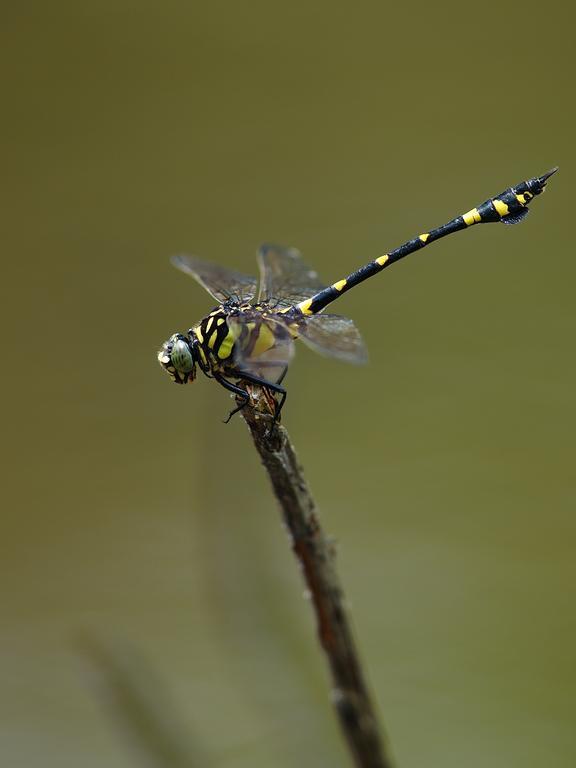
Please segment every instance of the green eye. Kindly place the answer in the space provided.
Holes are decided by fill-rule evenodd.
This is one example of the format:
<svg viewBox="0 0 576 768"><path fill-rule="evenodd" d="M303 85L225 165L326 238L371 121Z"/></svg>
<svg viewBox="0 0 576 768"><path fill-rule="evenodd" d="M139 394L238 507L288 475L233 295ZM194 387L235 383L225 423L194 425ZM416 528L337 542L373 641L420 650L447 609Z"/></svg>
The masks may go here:
<svg viewBox="0 0 576 768"><path fill-rule="evenodd" d="M187 373L193 370L194 366L194 360L189 346L186 341L179 339L174 342L170 356L172 364L176 370L183 373Z"/></svg>

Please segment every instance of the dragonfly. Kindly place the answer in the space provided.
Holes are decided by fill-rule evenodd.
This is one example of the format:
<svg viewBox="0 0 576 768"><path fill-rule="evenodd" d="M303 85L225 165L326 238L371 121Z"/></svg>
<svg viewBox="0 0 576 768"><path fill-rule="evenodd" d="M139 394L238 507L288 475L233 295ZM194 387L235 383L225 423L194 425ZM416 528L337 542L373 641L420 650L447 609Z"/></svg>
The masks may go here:
<svg viewBox="0 0 576 768"><path fill-rule="evenodd" d="M366 363L367 351L361 336L352 319L323 311L349 290L410 254L426 247L435 241L476 224L500 222L511 225L521 222L529 212L529 204L544 191L548 180L557 170L557 166L544 174L521 182L440 226L412 238L395 249L376 258L345 277L329 285L323 284L315 271L304 262L296 249L267 244L260 247L257 255L260 279L187 255L175 255L171 261L175 267L194 278L218 302L217 306L185 333L173 333L158 352L158 361L176 384L193 383L199 369L235 396L238 404L229 414L226 422L250 402L250 390L255 387L264 391L270 403L273 422L278 421L287 396L283 381L294 353L294 343L298 339L318 353L354 364Z"/></svg>

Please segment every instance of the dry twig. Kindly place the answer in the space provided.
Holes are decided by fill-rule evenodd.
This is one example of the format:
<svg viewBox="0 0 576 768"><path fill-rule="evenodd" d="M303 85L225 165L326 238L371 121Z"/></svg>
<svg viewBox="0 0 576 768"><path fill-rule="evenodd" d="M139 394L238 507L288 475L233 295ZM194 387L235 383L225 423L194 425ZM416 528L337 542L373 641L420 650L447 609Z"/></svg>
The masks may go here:
<svg viewBox="0 0 576 768"><path fill-rule="evenodd" d="M278 424L271 429L270 417L260 412L268 410L269 404L265 393L252 391L252 405L243 409L242 414L248 426L281 508L285 524L291 536L293 550L299 560L315 611L320 642L326 654L331 671L333 688L332 698L346 740L358 768L391 768L392 763L387 753L367 687L344 604L343 594L335 568L335 555L333 546L321 528L316 508L286 429Z"/></svg>

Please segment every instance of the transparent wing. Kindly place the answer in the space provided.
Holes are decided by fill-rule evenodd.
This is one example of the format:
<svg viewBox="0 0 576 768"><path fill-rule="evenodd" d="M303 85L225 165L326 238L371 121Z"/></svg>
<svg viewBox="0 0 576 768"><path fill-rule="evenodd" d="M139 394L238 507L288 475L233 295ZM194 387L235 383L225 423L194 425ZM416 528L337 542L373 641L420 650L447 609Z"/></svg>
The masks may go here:
<svg viewBox="0 0 576 768"><path fill-rule="evenodd" d="M212 263L206 262L194 256L186 255L176 255L171 258L171 263L178 269L193 277L203 287L220 303L232 300L240 303L249 301L255 296L257 289L257 282L255 278L243 274Z"/></svg>
<svg viewBox="0 0 576 768"><path fill-rule="evenodd" d="M260 282L259 301L268 301L273 308L285 308L304 300L310 297L325 287L318 277L317 273L302 261L299 250L274 245L266 244L261 246L258 252L258 260L260 271Z"/></svg>
<svg viewBox="0 0 576 768"><path fill-rule="evenodd" d="M234 350L234 366L241 371L245 371L260 378L275 382L280 378L289 364L294 354L294 345L293 338L287 326L282 322L278 322L255 313L252 317L245 315L228 318L227 323L235 339Z"/></svg>
<svg viewBox="0 0 576 768"><path fill-rule="evenodd" d="M318 353L355 364L362 364L367 362L368 357L365 345L358 330L351 319L337 315L325 314L319 314L306 319L306 323L299 328L299 336L306 345Z"/></svg>

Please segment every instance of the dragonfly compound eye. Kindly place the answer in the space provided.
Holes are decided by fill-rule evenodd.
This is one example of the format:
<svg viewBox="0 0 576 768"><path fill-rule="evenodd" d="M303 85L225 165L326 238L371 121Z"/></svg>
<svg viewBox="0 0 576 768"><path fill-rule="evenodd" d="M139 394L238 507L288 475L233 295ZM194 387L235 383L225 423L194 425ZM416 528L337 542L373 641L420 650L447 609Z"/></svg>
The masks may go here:
<svg viewBox="0 0 576 768"><path fill-rule="evenodd" d="M158 354L158 360L160 364L172 378L175 383L183 384L193 381L195 377L195 360L194 353L187 339L182 334L174 334L162 346Z"/></svg>

